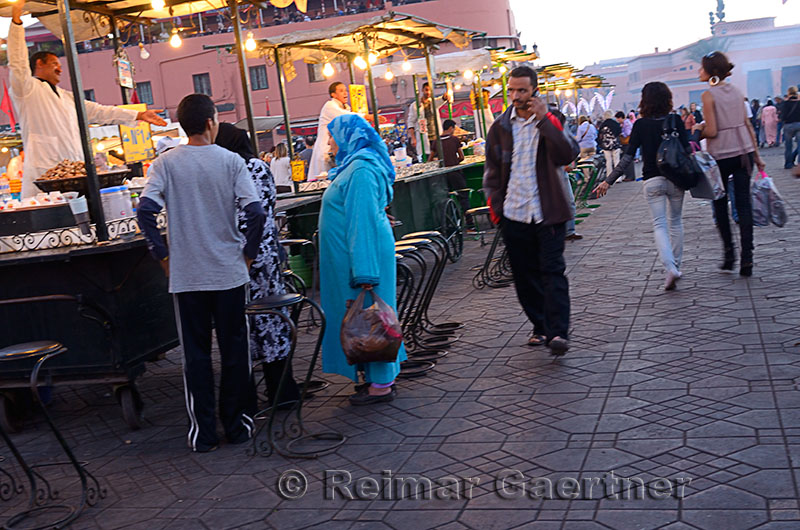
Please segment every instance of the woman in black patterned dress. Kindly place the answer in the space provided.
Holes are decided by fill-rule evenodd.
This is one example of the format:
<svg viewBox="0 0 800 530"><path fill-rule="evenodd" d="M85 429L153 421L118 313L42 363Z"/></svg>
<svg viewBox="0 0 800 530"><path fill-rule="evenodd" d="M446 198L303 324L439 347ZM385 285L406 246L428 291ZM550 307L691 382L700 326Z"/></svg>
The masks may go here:
<svg viewBox="0 0 800 530"><path fill-rule="evenodd" d="M263 237L258 254L250 269L249 297L253 300L286 292L281 274L281 251L275 217L276 188L269 166L252 153L252 145L246 132L229 123L220 123L216 144L240 155L245 161L261 198L263 207L267 215ZM255 316L250 331L250 348L252 361L261 363L264 376L269 404L275 404L275 397L290 347L290 333L288 327L279 318L271 316ZM299 399L299 388L293 377L289 364L289 376L284 393L279 402L284 402ZM240 228L244 228L244 220L240 215Z"/></svg>

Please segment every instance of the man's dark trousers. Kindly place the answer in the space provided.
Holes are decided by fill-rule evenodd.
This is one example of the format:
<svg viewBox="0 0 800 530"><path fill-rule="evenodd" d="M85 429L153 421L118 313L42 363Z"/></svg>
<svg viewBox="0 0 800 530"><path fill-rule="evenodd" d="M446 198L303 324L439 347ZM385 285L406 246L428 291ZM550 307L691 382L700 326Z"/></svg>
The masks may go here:
<svg viewBox="0 0 800 530"><path fill-rule="evenodd" d="M246 293L243 285L233 289L221 291L200 291L179 293L175 295L177 321L179 336L184 353L184 371L187 409L190 419L189 444L192 449L198 451L209 450L217 444L214 386L214 377L211 357L212 335L212 318L215 327L221 362L219 413L226 437L230 442L245 442L253 432L253 416L256 412L257 398L251 368L249 348L249 330L244 310Z"/></svg>
<svg viewBox="0 0 800 530"><path fill-rule="evenodd" d="M512 270L515 285L518 298L526 314L534 326L534 334L546 336L548 341L557 336L568 340L570 305L568 282L565 273L566 266L563 255L566 230L566 223L547 226L543 224L529 224L503 219L501 227Z"/></svg>

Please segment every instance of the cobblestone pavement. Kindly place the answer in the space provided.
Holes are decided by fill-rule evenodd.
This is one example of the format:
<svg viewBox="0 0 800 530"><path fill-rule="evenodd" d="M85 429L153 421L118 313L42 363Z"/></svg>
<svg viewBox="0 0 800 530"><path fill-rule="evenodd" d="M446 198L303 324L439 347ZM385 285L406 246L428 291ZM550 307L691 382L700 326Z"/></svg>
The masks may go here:
<svg viewBox="0 0 800 530"><path fill-rule="evenodd" d="M308 404L307 426L345 432L349 441L335 453L312 461L248 456L243 446L223 446L213 454L188 453L179 349L151 366L139 382L146 405L147 426L129 433L107 386L57 388L51 409L79 456L107 487L108 496L82 515L75 528L210 529L235 528L322 528L571 529L610 528L792 529L800 527L798 484L800 477L800 331L800 283L795 265L800 265L798 181L781 168L777 148L764 155L789 207L790 221L786 228L756 227L755 273L749 280L716 271L722 252L707 202L686 198L684 276L675 292L662 291L663 274L654 249L649 216L639 182L616 185L579 229L586 238L568 244L567 258L572 302L572 349L564 359L552 359L545 350L524 346L529 330L512 288L473 290L471 268L482 261L486 249L468 241L464 260L448 267L432 309L438 321L464 321L463 336L427 377L399 382L399 398L389 404L353 409L346 400L351 387L340 378ZM32 460L49 461L59 456L41 423L31 422L15 439ZM305 497L287 501L277 493L277 478L289 469L303 472L309 481ZM400 498L396 476L433 481L432 498ZM66 468L45 468L68 499L74 485ZM21 507L20 497L0 503L3 516ZM314 335L302 335L304 353ZM394 486L372 496L375 485ZM333 491L331 481L348 485ZM357 499L342 498L349 490Z"/></svg>

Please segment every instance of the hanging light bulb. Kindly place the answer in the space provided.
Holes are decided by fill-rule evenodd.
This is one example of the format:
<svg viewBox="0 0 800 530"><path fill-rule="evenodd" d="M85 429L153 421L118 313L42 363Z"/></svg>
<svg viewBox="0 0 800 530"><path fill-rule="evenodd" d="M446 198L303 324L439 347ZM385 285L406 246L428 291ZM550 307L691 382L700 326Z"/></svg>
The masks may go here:
<svg viewBox="0 0 800 530"><path fill-rule="evenodd" d="M254 36L252 32L248 32L247 38L244 45L246 51L251 52L256 50L257 46Z"/></svg>
<svg viewBox="0 0 800 530"><path fill-rule="evenodd" d="M558 96L560 95L561 91L560 89L556 89L555 91L555 95Z"/></svg>
<svg viewBox="0 0 800 530"><path fill-rule="evenodd" d="M405 72L409 72L412 68L412 66L409 60L406 57L402 63L401 69Z"/></svg>
<svg viewBox="0 0 800 530"><path fill-rule="evenodd" d="M138 45L140 49L140 58L144 60L145 60L149 59L150 55L150 53L145 49L144 45L141 41Z"/></svg>
<svg viewBox="0 0 800 530"><path fill-rule="evenodd" d="M364 70L367 68L367 63L365 59L361 56L360 55L355 58L353 62L355 66L357 66L359 69Z"/></svg>
<svg viewBox="0 0 800 530"><path fill-rule="evenodd" d="M496 91L500 90L501 86L499 83L494 83L492 86L492 88L495 92Z"/></svg>
<svg viewBox="0 0 800 530"><path fill-rule="evenodd" d="M177 28L173 28L172 33L172 35L169 41L171 46L174 48L178 48L182 45L182 41L179 35L178 30Z"/></svg>
<svg viewBox="0 0 800 530"><path fill-rule="evenodd" d="M151 0L151 6L153 10L160 11L166 8L166 4L165 0Z"/></svg>
<svg viewBox="0 0 800 530"><path fill-rule="evenodd" d="M568 97L570 97L572 95L572 91L571 89L567 89L565 92L565 96Z"/></svg>
<svg viewBox="0 0 800 530"><path fill-rule="evenodd" d="M464 71L463 76L465 80L469 82L470 81L474 78L474 73L472 70L468 69Z"/></svg>
<svg viewBox="0 0 800 530"><path fill-rule="evenodd" d="M105 150L105 146L102 142L98 142L96 145L96 150L97 152L101 152Z"/></svg>
<svg viewBox="0 0 800 530"><path fill-rule="evenodd" d="M460 83L456 83L454 86L454 89L457 90L461 90L462 86Z"/></svg>
<svg viewBox="0 0 800 530"><path fill-rule="evenodd" d="M335 71L331 64L329 62L325 62L324 66L323 67L322 72L325 77L330 77L334 75Z"/></svg>
<svg viewBox="0 0 800 530"><path fill-rule="evenodd" d="M0 152L5 153L7 153L9 151L8 147L5 147L5 146L0 149Z"/></svg>
<svg viewBox="0 0 800 530"><path fill-rule="evenodd" d="M508 70L506 66L505 65L501 65L499 68L499 72L502 74L505 74L507 71Z"/></svg>
<svg viewBox="0 0 800 530"><path fill-rule="evenodd" d="M391 69L387 69L386 73L385 73L384 77L386 81L393 81L391 80L395 77Z"/></svg>
<svg viewBox="0 0 800 530"><path fill-rule="evenodd" d="M377 61L378 60L378 56L375 53L371 52L368 55L367 59L370 65L374 65Z"/></svg>
<svg viewBox="0 0 800 530"><path fill-rule="evenodd" d="M572 85L575 83L575 79L574 78L570 78L568 81L569 84Z"/></svg>

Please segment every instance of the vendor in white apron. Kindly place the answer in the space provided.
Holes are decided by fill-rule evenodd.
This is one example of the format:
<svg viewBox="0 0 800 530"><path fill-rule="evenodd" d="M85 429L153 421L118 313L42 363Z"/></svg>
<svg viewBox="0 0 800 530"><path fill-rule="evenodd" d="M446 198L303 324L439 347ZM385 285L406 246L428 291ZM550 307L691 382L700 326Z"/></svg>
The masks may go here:
<svg viewBox="0 0 800 530"><path fill-rule="evenodd" d="M21 17L25 0L20 0L12 5L12 17L7 42L7 51L10 73L11 97L21 124L23 145L26 153L23 168L22 197L34 196L40 191L32 182L64 159L79 161L84 160L73 94L57 86L61 77L61 63L54 54L47 52L38 52L29 58ZM134 125L137 120L157 125L167 125L157 114L155 110L140 112L85 101L87 117L91 124L123 124Z"/></svg>
<svg viewBox="0 0 800 530"><path fill-rule="evenodd" d="M328 144L329 134L327 126L336 117L346 114L354 114L347 103L348 97L348 88L344 83L336 81L329 86L329 94L331 99L323 106L319 116L317 137L312 152L307 174L309 180L315 180L328 171L333 166L326 161L331 148ZM372 120L372 115L366 114L364 119Z"/></svg>

